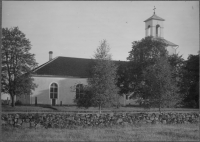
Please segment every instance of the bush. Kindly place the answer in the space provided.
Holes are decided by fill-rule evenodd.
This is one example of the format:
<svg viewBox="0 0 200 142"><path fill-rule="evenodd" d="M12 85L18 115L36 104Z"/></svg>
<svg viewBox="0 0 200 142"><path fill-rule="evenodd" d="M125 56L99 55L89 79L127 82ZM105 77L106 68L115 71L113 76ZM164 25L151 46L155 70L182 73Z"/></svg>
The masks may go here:
<svg viewBox="0 0 200 142"><path fill-rule="evenodd" d="M84 95L79 98L75 98L74 101L77 105L79 107L83 107L87 108L92 106L92 90L91 92L90 88L86 87L84 89Z"/></svg>
<svg viewBox="0 0 200 142"><path fill-rule="evenodd" d="M1 100L1 104L4 105L8 105L9 104L9 100Z"/></svg>
<svg viewBox="0 0 200 142"><path fill-rule="evenodd" d="M17 106L18 106L22 105L22 102L18 100L15 102L16 107Z"/></svg>

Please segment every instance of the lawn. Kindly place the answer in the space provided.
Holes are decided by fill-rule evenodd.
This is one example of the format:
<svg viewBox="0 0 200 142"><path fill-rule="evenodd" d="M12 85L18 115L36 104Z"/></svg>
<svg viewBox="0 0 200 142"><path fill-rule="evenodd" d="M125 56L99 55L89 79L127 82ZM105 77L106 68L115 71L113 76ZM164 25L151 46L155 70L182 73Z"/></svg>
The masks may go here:
<svg viewBox="0 0 200 142"><path fill-rule="evenodd" d="M148 124L136 124L138 125L126 126L114 126L111 128L91 128L57 129L42 129L44 128L37 129L33 129L25 128L27 129L18 128L14 128L6 126L2 126L2 140L5 141L199 141L199 126L195 124L186 124L168 125L160 124L156 125Z"/></svg>

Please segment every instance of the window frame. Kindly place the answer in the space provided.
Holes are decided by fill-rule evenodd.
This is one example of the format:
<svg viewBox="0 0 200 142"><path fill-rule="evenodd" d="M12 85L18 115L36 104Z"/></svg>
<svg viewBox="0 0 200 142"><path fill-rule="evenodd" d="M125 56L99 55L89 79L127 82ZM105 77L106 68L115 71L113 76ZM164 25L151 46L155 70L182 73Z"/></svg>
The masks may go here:
<svg viewBox="0 0 200 142"><path fill-rule="evenodd" d="M49 97L50 99L56 99L57 100L58 99L58 83L56 83L54 82L50 84L50 87L49 87ZM55 84L55 86L51 86ZM51 94L53 94L51 98ZM55 93L57 96L55 97ZM54 87L52 88L52 87ZM53 89L53 90L52 89ZM54 90L55 89L55 90Z"/></svg>
<svg viewBox="0 0 200 142"><path fill-rule="evenodd" d="M83 84L80 84L80 83L76 85L76 93L75 95L76 99L79 99L83 97L84 93ZM79 91L78 93L77 91L77 89ZM80 88L78 88L78 87L79 87Z"/></svg>

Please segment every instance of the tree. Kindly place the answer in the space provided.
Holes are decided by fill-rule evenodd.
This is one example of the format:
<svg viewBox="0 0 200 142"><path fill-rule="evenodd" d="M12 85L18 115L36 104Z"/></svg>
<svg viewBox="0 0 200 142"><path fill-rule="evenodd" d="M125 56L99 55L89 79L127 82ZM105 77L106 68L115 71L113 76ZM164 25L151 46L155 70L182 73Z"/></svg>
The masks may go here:
<svg viewBox="0 0 200 142"><path fill-rule="evenodd" d="M184 96L183 105L186 107L198 108L199 106L199 55L189 55L187 60L185 61L185 65L183 66L181 82L180 87L180 91L183 95Z"/></svg>
<svg viewBox="0 0 200 142"><path fill-rule="evenodd" d="M132 50L128 53L130 53L128 58L126 58L130 61L128 69L126 75L127 73L129 79L126 86L128 86L129 90L133 91L134 93L133 97L135 97L139 98L142 103L148 104L149 107L153 106L153 104L162 104L162 103L165 97L165 102L166 104L163 106L172 106L171 102L166 100L170 100L168 99L174 95L171 95L177 93L177 85L172 81L174 81L172 76L173 72L173 68L171 66L167 61L169 56L167 51L166 49L167 45L163 42L155 39L151 37L147 37L139 41L137 41L133 42ZM158 84L161 87L157 87ZM165 67L163 66L161 65L165 65ZM161 106L158 105L160 108Z"/></svg>
<svg viewBox="0 0 200 142"><path fill-rule="evenodd" d="M92 101L93 105L98 105L100 114L101 112L101 108L102 106L111 105L118 105L118 87L116 86L117 80L117 67L111 59L111 54L109 54L109 49L110 51L109 45L108 45L106 40L103 40L100 45L96 50L95 54L94 55L95 60L94 61L95 63L92 69L92 73L91 78L88 79L88 85L91 89L93 94Z"/></svg>
<svg viewBox="0 0 200 142"><path fill-rule="evenodd" d="M136 97L141 98L143 91L143 89L144 77L143 73L146 68L151 65L154 65L158 57L165 56L167 55L166 44L160 41L155 40L151 37L147 37L139 41L134 41L132 44L132 49L129 53L129 55L127 59L129 60L129 63L127 64L127 68L125 72L126 76L127 79L125 79L121 86L124 88L124 86L126 86L126 90L128 90L135 93L134 94L132 97Z"/></svg>
<svg viewBox="0 0 200 142"><path fill-rule="evenodd" d="M15 102L14 98L16 95L20 95L24 94L26 95L30 95L31 91L37 86L33 83L33 79L31 77L31 71L35 66L36 68L37 64L35 60L35 55L30 53L29 52L31 48L31 44L29 40L25 38L25 34L20 31L18 27L7 29L9 28L3 28L2 31L2 48L1 46L2 52L2 77L1 81L2 85L2 92L7 93L9 93L11 97L13 107L15 106Z"/></svg>
<svg viewBox="0 0 200 142"><path fill-rule="evenodd" d="M184 68L185 64L185 60L182 58L182 54L180 57L178 54L174 54L170 56L168 56L168 62L169 62L172 69L172 77L175 81L178 88L179 98L180 102L179 100L179 103L176 104L176 107L181 107L183 106L182 102L183 104L184 91L182 90L186 90L185 89L181 87L183 83L184 79L183 75L184 75L185 70Z"/></svg>
<svg viewBox="0 0 200 142"><path fill-rule="evenodd" d="M151 65L146 68L144 72L144 78L145 78L143 90L144 91L143 98L148 104L146 105L152 106L159 107L159 112L161 109L161 107L174 107L180 99L179 100L178 89L176 83L175 78L172 77L172 69L169 63L168 64L168 59L165 57L159 57L161 58L157 58L157 60L154 65Z"/></svg>

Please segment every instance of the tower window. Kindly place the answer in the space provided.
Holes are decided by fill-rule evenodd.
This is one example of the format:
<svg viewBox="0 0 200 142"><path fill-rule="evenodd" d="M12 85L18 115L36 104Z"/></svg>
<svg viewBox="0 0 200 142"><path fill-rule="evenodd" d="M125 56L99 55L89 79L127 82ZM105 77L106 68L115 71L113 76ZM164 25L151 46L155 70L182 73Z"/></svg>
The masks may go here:
<svg viewBox="0 0 200 142"><path fill-rule="evenodd" d="M160 37L160 25L156 25L156 37Z"/></svg>
<svg viewBox="0 0 200 142"><path fill-rule="evenodd" d="M150 36L150 26L149 24L147 31L147 36Z"/></svg>
<svg viewBox="0 0 200 142"><path fill-rule="evenodd" d="M50 87L50 98L53 99L57 99L58 97L58 85L56 83L52 83Z"/></svg>
<svg viewBox="0 0 200 142"><path fill-rule="evenodd" d="M84 84L79 84L77 85L76 86L76 99L78 99L82 98L83 94L84 94L83 85Z"/></svg>

